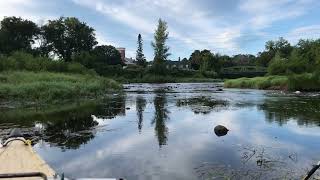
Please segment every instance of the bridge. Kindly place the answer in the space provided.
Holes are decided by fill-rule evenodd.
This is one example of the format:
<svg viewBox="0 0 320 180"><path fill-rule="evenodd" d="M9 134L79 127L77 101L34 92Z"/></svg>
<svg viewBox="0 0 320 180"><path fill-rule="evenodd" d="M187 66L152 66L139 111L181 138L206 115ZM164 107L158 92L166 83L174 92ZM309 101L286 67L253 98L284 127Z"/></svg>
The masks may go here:
<svg viewBox="0 0 320 180"><path fill-rule="evenodd" d="M222 77L227 78L234 78L245 77L249 77L264 76L267 72L267 68L259 66L232 66L234 67L222 68L222 69L220 73Z"/></svg>

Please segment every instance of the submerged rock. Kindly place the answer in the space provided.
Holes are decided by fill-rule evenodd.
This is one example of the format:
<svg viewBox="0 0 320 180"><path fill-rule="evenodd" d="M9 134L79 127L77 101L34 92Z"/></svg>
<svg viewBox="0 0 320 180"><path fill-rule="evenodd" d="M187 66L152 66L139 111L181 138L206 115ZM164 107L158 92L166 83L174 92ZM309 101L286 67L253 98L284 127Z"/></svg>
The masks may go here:
<svg viewBox="0 0 320 180"><path fill-rule="evenodd" d="M227 135L227 134L229 130L225 127L221 125L217 125L214 129L215 134L218 136L218 137Z"/></svg>

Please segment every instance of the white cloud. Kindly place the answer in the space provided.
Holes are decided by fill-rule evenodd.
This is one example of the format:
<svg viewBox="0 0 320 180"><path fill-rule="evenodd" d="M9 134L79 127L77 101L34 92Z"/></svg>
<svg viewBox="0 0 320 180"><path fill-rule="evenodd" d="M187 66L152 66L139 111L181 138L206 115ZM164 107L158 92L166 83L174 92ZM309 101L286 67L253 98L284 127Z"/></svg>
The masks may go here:
<svg viewBox="0 0 320 180"><path fill-rule="evenodd" d="M320 25L312 25L308 26L300 27L290 31L288 34L288 36L286 37L289 41L293 43L297 43L299 40L300 39L312 39L319 38L320 36Z"/></svg>
<svg viewBox="0 0 320 180"><path fill-rule="evenodd" d="M243 1L239 9L249 14L250 16L249 24L254 28L259 29L266 27L277 21L284 20L297 17L302 15L306 13L316 2L315 0L258 0L260 1L252 0L243 0Z"/></svg>
<svg viewBox="0 0 320 180"><path fill-rule="evenodd" d="M130 1L123 3L115 3L98 0L91 1L85 0L73 0L74 3L87 7L99 12L109 18L128 26L130 28L146 34L150 37L153 33L158 19L160 17L167 21L169 25L170 41L172 48L187 47L190 49L210 49L222 51L235 51L239 48L235 40L240 36L241 29L236 26L230 27L226 27L216 26L215 19L214 17L207 17L202 9L197 9L193 1L173 1L165 0L149 1L145 0L139 1ZM179 26L187 28L180 29ZM188 9L192 9L192 11L188 11ZM215 34L212 36L209 34Z"/></svg>
<svg viewBox="0 0 320 180"><path fill-rule="evenodd" d="M49 19L55 18L55 16L50 15L46 13L41 13L38 11L34 11L41 8L41 4L39 1L35 0L1 0L0 3L0 20L7 16L16 16L31 20L39 24L41 24Z"/></svg>
<svg viewBox="0 0 320 180"><path fill-rule="evenodd" d="M88 10L97 12L105 17L106 24L113 26L113 31L123 28L114 35L112 31L104 32L103 28L97 28L97 39L100 44L110 44L116 46L125 46L129 56L135 56L136 43L135 43L137 34L141 33L145 42L145 47L147 59L152 59L152 55L150 43L158 18L162 18L168 22L170 35L169 36L169 45L174 56L187 56L195 49L210 49L216 52L228 54L244 53L247 47L252 48L250 43L274 38L280 36L278 31L291 31L285 25L277 27L273 30L268 31L264 28L272 26L278 22L293 23L294 18L300 17L307 14L309 10L320 5L319 0L239 0L239 4L229 5L235 9L216 12L220 3L229 3L218 1L204 1L198 2L191 0L186 0L182 1L176 0L96 0L68 0L76 5L76 9L71 9L67 14L71 16L74 14L78 15L79 8L77 6L88 8ZM0 20L5 16L19 16L30 19L40 24L49 19L57 18L67 12L57 12L52 10L62 5L63 1L52 3L48 3L41 0L0 0ZM288 35L290 40L297 41L295 37L307 38L317 36L318 25L313 25L299 28L293 31ZM47 11L44 9L53 9Z"/></svg>

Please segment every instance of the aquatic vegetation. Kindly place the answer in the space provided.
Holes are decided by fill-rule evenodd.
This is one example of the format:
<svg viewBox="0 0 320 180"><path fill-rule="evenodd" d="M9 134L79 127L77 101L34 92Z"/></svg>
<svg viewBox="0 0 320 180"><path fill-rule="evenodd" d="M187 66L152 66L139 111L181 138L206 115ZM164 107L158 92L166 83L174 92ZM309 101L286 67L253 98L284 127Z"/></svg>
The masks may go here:
<svg viewBox="0 0 320 180"><path fill-rule="evenodd" d="M243 145L241 145L233 148L237 148L240 154L239 161L241 161L242 165L238 167L234 167L223 164L205 162L200 165L194 169L200 179L208 180L211 179L226 179L235 180L242 179L240 180L253 179L301 179L307 173L307 169L301 167L298 171L294 166L296 163L298 158L296 152L290 152L278 156L272 153L277 152L277 148L268 148L259 146L255 147L251 147Z"/></svg>
<svg viewBox="0 0 320 180"><path fill-rule="evenodd" d="M206 114L212 111L213 110L219 110L228 106L228 101L220 99L213 99L209 97L201 96L200 97L196 97L183 99L178 99L176 104L178 107L187 106L191 108L196 114L201 113Z"/></svg>

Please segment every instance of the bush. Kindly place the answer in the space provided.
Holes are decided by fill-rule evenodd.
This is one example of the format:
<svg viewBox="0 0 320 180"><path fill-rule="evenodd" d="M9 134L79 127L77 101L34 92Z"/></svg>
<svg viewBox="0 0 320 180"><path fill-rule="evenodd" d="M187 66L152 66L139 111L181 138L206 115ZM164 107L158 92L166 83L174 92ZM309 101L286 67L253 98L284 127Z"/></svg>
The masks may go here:
<svg viewBox="0 0 320 180"><path fill-rule="evenodd" d="M318 73L319 72L316 72L312 74L311 73L307 73L296 75L290 75L289 78L288 86L289 90L296 90L309 91L313 91L320 90L320 77Z"/></svg>
<svg viewBox="0 0 320 180"><path fill-rule="evenodd" d="M45 102L50 101L63 100L82 97L82 98L89 97L94 97L99 95L103 95L106 91L114 89L120 89L121 87L119 84L112 80L104 78L97 76L74 74L51 73L47 72L41 72L37 73L33 72L2 72L0 75L0 97L3 101L3 99L13 100L11 99L27 100Z"/></svg>
<svg viewBox="0 0 320 180"><path fill-rule="evenodd" d="M262 89L287 89L288 78L285 76L267 76L265 77L245 78L234 79L232 80L228 80L224 82L224 86L228 88L243 88Z"/></svg>
<svg viewBox="0 0 320 180"><path fill-rule="evenodd" d="M0 71L17 70L24 70L36 72L44 71L55 72L75 73L82 74L96 74L79 63L68 63L63 61L57 60L53 60L49 58L45 57L35 57L32 55L27 53L21 52L14 52L11 56L7 57L3 56L0 57Z"/></svg>

